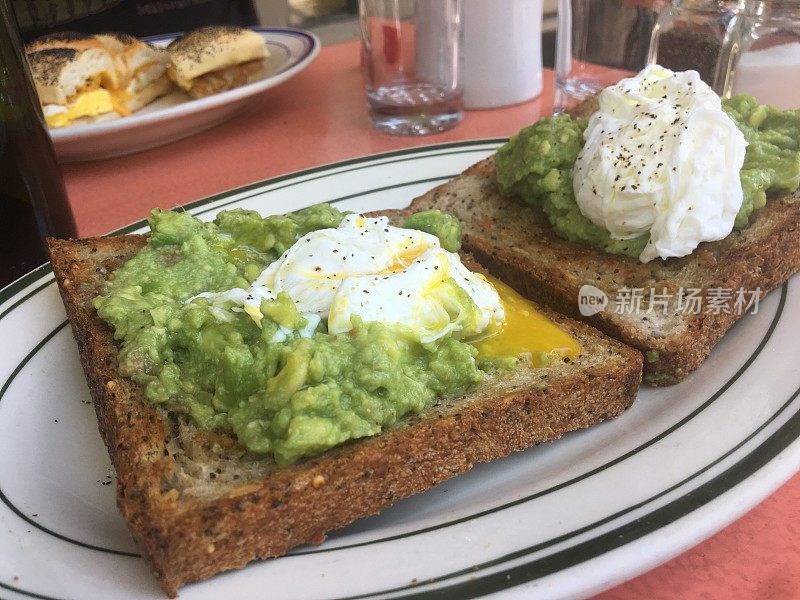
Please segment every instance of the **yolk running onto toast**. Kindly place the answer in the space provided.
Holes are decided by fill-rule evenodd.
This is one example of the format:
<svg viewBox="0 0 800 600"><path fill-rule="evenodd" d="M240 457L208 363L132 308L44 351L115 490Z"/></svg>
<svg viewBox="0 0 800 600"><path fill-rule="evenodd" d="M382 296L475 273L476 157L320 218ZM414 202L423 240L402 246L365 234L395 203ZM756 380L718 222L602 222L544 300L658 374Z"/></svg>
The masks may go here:
<svg viewBox="0 0 800 600"><path fill-rule="evenodd" d="M487 280L495 287L503 304L506 318L501 326L489 329L486 335L474 343L480 355L487 357L500 357L528 355L534 367L545 366L548 357L576 359L581 351L581 346L573 337L536 309L533 303L523 297L509 286L495 278L487 276Z"/></svg>

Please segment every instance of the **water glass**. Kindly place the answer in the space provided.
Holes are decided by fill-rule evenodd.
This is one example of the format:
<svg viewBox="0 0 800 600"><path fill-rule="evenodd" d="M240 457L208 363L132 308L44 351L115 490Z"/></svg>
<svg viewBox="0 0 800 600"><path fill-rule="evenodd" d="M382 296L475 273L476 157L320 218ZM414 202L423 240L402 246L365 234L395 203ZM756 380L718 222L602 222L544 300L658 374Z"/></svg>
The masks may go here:
<svg viewBox="0 0 800 600"><path fill-rule="evenodd" d="M375 128L391 134L422 135L440 132L455 126L463 118L463 104L459 78L459 56L462 33L461 20L461 0L359 0L359 11L362 40L362 68L370 116Z"/></svg>
<svg viewBox="0 0 800 600"><path fill-rule="evenodd" d="M601 89L641 70L647 63L651 35L660 10L668 3L664 0L559 0L555 69L556 73L555 110L560 112L570 108L596 93Z"/></svg>
<svg viewBox="0 0 800 600"><path fill-rule="evenodd" d="M758 101L786 110L800 108L800 37L800 0L748 0L746 7L746 15L743 34L738 45L738 55L732 77L732 94L746 93L755 96Z"/></svg>

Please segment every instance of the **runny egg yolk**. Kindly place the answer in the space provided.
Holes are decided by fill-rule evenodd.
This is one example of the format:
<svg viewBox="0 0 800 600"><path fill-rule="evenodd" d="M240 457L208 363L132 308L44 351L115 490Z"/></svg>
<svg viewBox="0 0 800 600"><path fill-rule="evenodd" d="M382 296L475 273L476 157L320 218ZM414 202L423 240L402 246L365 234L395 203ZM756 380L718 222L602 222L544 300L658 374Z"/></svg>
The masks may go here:
<svg viewBox="0 0 800 600"><path fill-rule="evenodd" d="M503 323L499 325L491 325L482 338L474 344L481 356L490 357L502 357L527 355L531 357L532 365L536 367L545 366L548 357L576 359L581 351L581 346L573 337L536 309L533 303L523 297L509 286L491 276L485 278L494 286L503 304L505 315Z"/></svg>

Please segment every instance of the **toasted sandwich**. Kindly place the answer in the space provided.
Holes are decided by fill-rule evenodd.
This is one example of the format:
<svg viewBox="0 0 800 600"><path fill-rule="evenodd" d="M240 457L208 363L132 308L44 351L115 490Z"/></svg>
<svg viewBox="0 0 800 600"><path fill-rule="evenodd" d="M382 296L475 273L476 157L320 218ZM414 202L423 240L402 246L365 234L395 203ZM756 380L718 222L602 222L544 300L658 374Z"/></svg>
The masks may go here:
<svg viewBox="0 0 800 600"><path fill-rule="evenodd" d="M169 57L165 50L137 39L125 33L106 33L91 35L74 32L59 32L41 37L28 44L26 50L29 56L36 51L55 49L68 49L77 50L94 49L107 52L113 61L116 78L106 86L114 103L115 111L120 115L126 116L138 110L169 91L173 86L166 73L169 63ZM50 126L65 126L56 124ZM64 125L71 124L71 120Z"/></svg>
<svg viewBox="0 0 800 600"><path fill-rule="evenodd" d="M125 99L125 105L129 111L134 112L170 91L172 83L167 74L170 62L168 53L165 49L142 41L126 33L99 33L96 38L117 60L121 84Z"/></svg>
<svg viewBox="0 0 800 600"><path fill-rule="evenodd" d="M263 37L252 30L233 26L209 26L190 31L170 43L167 48L172 62L168 75L185 91L194 98L201 98L241 86L261 78L264 71L264 61L269 54Z"/></svg>
<svg viewBox="0 0 800 600"><path fill-rule="evenodd" d="M86 47L82 49L68 48L50 48L35 50L27 55L35 85L47 124L55 128L68 126L78 122L87 122L101 117L105 118L130 114L118 90L119 77L112 57L104 48Z"/></svg>

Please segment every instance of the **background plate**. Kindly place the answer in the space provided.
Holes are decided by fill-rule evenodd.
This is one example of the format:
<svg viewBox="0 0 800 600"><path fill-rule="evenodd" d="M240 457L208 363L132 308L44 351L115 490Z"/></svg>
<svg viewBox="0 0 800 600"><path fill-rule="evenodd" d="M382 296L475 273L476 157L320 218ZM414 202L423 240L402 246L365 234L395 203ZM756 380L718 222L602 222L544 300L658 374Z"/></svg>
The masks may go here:
<svg viewBox="0 0 800 600"><path fill-rule="evenodd" d="M547 598L582 596L601 590L670 558L731 522L771 492L800 467L800 374L795 363L800 351L800 288L796 277L762 301L757 312L741 320L719 344L705 365L679 386L642 390L635 406L615 420L483 466L335 533L320 547L304 547L283 558L265 561L182 589L182 600L262 598L268 589L270 596L289 599L411 597L438 591L437 598L468 598L499 591L508 596ZM162 593L142 562L115 507L113 473L101 441L75 347L51 272L45 266L0 292L0 339L9 340L0 359L0 598L104 599L162 598ZM293 210L317 201L333 202L342 209L363 210L398 207L490 153L498 144L484 141L437 146L370 157L299 172L189 204L190 211L208 220L222 208L243 207L269 214Z"/></svg>
<svg viewBox="0 0 800 600"><path fill-rule="evenodd" d="M241 87L200 99L192 99L181 91L176 91L155 101L130 116L71 127L49 130L60 162L75 162L110 158L129 154L169 143L202 131L221 123L237 114L255 96L291 78L307 67L319 54L320 42L314 34L305 30L285 28L257 28L251 28L264 37L270 52L264 78ZM144 39L157 45L164 46L181 34L151 36Z"/></svg>

